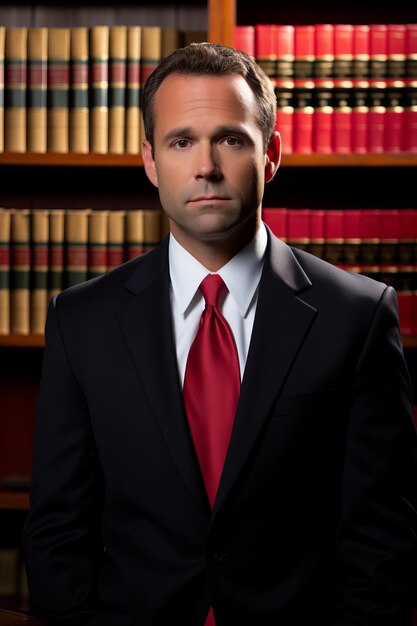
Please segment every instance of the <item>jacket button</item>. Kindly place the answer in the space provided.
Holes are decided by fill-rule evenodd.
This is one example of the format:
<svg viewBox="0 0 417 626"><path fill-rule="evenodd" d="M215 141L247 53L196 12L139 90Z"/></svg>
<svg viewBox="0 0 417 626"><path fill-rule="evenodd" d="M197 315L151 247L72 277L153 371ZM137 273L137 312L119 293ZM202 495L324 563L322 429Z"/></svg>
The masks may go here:
<svg viewBox="0 0 417 626"><path fill-rule="evenodd" d="M223 559L223 555L220 553L214 550L209 550L208 553L208 557L209 563L213 564L220 563Z"/></svg>

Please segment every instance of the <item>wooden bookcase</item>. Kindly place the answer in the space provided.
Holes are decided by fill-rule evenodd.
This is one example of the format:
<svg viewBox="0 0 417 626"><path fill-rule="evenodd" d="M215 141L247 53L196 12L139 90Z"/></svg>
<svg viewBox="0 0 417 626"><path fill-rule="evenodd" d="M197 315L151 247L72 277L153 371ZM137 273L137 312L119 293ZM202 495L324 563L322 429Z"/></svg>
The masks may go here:
<svg viewBox="0 0 417 626"><path fill-rule="evenodd" d="M59 207L65 198L66 207L89 206L92 200L95 207L131 208L140 204L146 208L158 204L154 189L146 178L139 155L85 154L21 154L0 152L0 168L2 172L2 187L0 205L20 207ZM400 207L415 208L417 201L413 185L417 162L417 154L402 153L369 155L284 155L281 167L273 183L266 188L264 205L295 207L340 207L365 208ZM28 474L31 463L30 446L43 342L43 337L11 335L0 337L1 378L0 383L0 405L3 409L0 427L0 478L8 466L10 474ZM237 0L208 0L206 5L200 0L184 0L183 11L206 8L208 40L231 44L234 24L277 23L402 23L417 21L417 8L410 9L404 1L388 9L375 8L371 2L363 4L357 1L339 6L325 1L313 6L303 0L277 9L268 2L256 7L256 11L247 3ZM0 509L24 509L28 505L26 492L0 491ZM417 377L417 336L404 336L403 341L414 384ZM58 12L51 1L43 6L46 16L49 10L56 21ZM14 5L14 25L18 19L19 9L28 10L23 4L17 1ZM13 180L16 174L25 182L24 189L17 188ZM111 3L102 0L92 3L99 9ZM79 0L74 3L74 11L81 9L83 2ZM125 0L126 7L131 8L136 2ZM6 4L0 1L0 17ZM163 4L156 1L156 11Z"/></svg>

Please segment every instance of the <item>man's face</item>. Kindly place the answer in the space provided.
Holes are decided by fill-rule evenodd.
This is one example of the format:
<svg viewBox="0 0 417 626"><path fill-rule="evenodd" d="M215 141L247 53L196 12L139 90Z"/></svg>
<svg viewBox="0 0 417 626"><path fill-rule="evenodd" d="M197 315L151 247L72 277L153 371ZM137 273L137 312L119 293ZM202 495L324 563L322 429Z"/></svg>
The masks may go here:
<svg viewBox="0 0 417 626"><path fill-rule="evenodd" d="M148 142L144 142L143 154L146 172L153 184L158 187L161 203L170 220L171 230L181 244L187 247L187 243L225 238L240 231L247 232L248 222L253 222L255 232L260 216L265 179L265 166L268 160L264 152L261 131L257 123L258 109L254 94L242 76L233 75L218 76L202 76L171 74L164 80L156 94L154 102L154 158Z"/></svg>

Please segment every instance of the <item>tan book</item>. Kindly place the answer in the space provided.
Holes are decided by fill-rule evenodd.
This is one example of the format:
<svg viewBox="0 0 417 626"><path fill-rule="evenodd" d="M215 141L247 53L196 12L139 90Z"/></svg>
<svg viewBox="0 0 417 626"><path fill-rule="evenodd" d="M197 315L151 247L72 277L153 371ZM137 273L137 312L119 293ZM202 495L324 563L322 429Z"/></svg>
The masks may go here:
<svg viewBox="0 0 417 626"><path fill-rule="evenodd" d="M141 151L141 139L140 135L141 125L140 102L140 76L141 44L141 34L142 30L140 26L133 26L127 28L127 69L126 102L126 125L125 148L126 153L131 154L139 154Z"/></svg>
<svg viewBox="0 0 417 626"><path fill-rule="evenodd" d="M65 214L65 287L69 287L84 281L88 278L88 219L91 209L74 209L72 210L67 210Z"/></svg>
<svg viewBox="0 0 417 626"><path fill-rule="evenodd" d="M125 150L125 127L126 105L126 77L127 55L127 26L111 26L109 36L109 144L109 153L122 154Z"/></svg>
<svg viewBox="0 0 417 626"><path fill-rule="evenodd" d="M30 329L32 334L43 334L44 332L48 302L48 276L49 262L48 253L49 231L49 211L38 209L32 211L31 218L31 270L30 293Z"/></svg>
<svg viewBox="0 0 417 626"><path fill-rule="evenodd" d="M0 335L6 335L10 333L10 247L11 225L11 213L8 209L0 208Z"/></svg>
<svg viewBox="0 0 417 626"><path fill-rule="evenodd" d="M140 209L133 209L126 212L126 231L125 235L126 243L126 261L141 255L145 251L144 244L144 210Z"/></svg>
<svg viewBox="0 0 417 626"><path fill-rule="evenodd" d="M142 26L141 51L141 72L140 77L141 89L142 89L147 79L160 62L161 60L161 56L162 28L159 26ZM140 131L141 141L145 136L142 114L140 120Z"/></svg>
<svg viewBox="0 0 417 626"><path fill-rule="evenodd" d="M27 65L27 147L28 152L43 153L47 152L47 86L48 44L48 28L30 28L28 32Z"/></svg>
<svg viewBox="0 0 417 626"><path fill-rule="evenodd" d="M48 95L47 128L48 152L65 153L69 152L69 72L70 50L70 28L48 28Z"/></svg>
<svg viewBox="0 0 417 626"><path fill-rule="evenodd" d="M122 210L113 210L109 212L108 221L108 249L107 262L109 271L114 268L117 267L123 263L125 259L125 228L126 212Z"/></svg>
<svg viewBox="0 0 417 626"><path fill-rule="evenodd" d="M148 251L152 249L161 242L162 211L157 209L148 209L143 211L144 229L144 251Z"/></svg>
<svg viewBox="0 0 417 626"><path fill-rule="evenodd" d="M182 34L180 30L176 28L172 27L162 27L161 34L161 59L166 57L177 49L181 47L182 43Z"/></svg>
<svg viewBox="0 0 417 626"><path fill-rule="evenodd" d="M4 150L12 152L22 153L26 152L26 101L27 79L27 45L28 27L7 27L5 37L5 90L4 113Z"/></svg>
<svg viewBox="0 0 417 626"><path fill-rule="evenodd" d="M65 250L64 246L65 224L65 210L61 209L52 209L49 215L49 253L48 292L48 301L62 291L64 287L64 278Z"/></svg>
<svg viewBox="0 0 417 626"><path fill-rule="evenodd" d="M77 27L71 29L70 52L70 90L69 113L69 151L76 153L89 153L89 74L89 32L88 27Z"/></svg>
<svg viewBox="0 0 417 626"><path fill-rule="evenodd" d="M3 152L4 148L4 67L5 45L5 37L6 29L4 26L0 26L0 152Z"/></svg>
<svg viewBox="0 0 417 626"><path fill-rule="evenodd" d="M109 85L108 80L109 58L109 26L101 26L97 25L90 28L90 58L91 78L90 83L91 91L90 114L90 151L96 153L108 153L108 97Z"/></svg>
<svg viewBox="0 0 417 626"><path fill-rule="evenodd" d="M22 209L13 209L11 212L11 232L10 255L10 323L11 333L22 334L26 335L30 333L30 227L31 215L30 210Z"/></svg>
<svg viewBox="0 0 417 626"><path fill-rule="evenodd" d="M88 222L88 278L94 278L107 272L108 266L108 225L109 211L105 210L92 210L89 215Z"/></svg>

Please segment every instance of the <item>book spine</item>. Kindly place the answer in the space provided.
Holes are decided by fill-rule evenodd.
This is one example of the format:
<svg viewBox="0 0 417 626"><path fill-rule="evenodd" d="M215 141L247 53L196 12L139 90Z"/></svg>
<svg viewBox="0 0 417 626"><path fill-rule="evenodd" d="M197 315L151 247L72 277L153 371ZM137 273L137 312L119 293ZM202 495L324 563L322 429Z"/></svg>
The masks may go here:
<svg viewBox="0 0 417 626"><path fill-rule="evenodd" d="M26 335L30 333L30 267L31 263L30 254L30 210L21 209L19 210L12 210L11 217L11 242L10 267L11 271L10 292L10 322L11 332L13 333Z"/></svg>
<svg viewBox="0 0 417 626"><path fill-rule="evenodd" d="M140 120L141 116L140 111L140 77L141 55L141 26L132 26L127 28L127 69L126 102L126 124L125 149L127 154L139 154L141 149L140 140L140 135L141 125Z"/></svg>
<svg viewBox="0 0 417 626"><path fill-rule="evenodd" d="M87 27L77 27L71 29L70 44L70 82L69 105L69 148L70 152L84 154L89 152L89 32Z"/></svg>
<svg viewBox="0 0 417 626"><path fill-rule="evenodd" d="M255 24L255 58L259 66L260 66L275 85L276 71L276 25L272 24Z"/></svg>
<svg viewBox="0 0 417 626"><path fill-rule="evenodd" d="M108 103L109 81L109 26L93 26L90 30L90 65L91 87L90 131L90 148L91 152L104 154L108 152Z"/></svg>
<svg viewBox="0 0 417 626"><path fill-rule="evenodd" d="M313 128L314 106L314 51L315 47L314 42L314 36L315 30L313 25L296 25L294 35L294 119L293 146L294 152L301 153L312 153L313 149Z"/></svg>
<svg viewBox="0 0 417 626"><path fill-rule="evenodd" d="M144 244L144 251L149 251L156 247L160 243L162 238L161 233L162 215L162 211L158 209L148 209L143 211Z"/></svg>
<svg viewBox="0 0 417 626"><path fill-rule="evenodd" d="M84 281L88 278L88 218L90 211L89 209L76 209L72 210L67 210L65 214L65 287L69 287Z"/></svg>
<svg viewBox="0 0 417 626"><path fill-rule="evenodd" d="M11 228L11 212L6 209L0 208L0 335L6 335L10 333L10 250Z"/></svg>
<svg viewBox="0 0 417 626"><path fill-rule="evenodd" d="M406 46L405 36L406 34L406 28L404 24L387 24L387 74L386 97L386 108L384 142L384 152L397 153L402 151L403 147L404 102L405 74Z"/></svg>
<svg viewBox="0 0 417 626"><path fill-rule="evenodd" d="M287 223L288 209L284 207L275 208L273 207L264 207L262 213L262 218L264 222L271 230L274 235L278 237L285 242L287 241Z"/></svg>
<svg viewBox="0 0 417 626"><path fill-rule="evenodd" d="M404 118L403 141L403 150L417 153L417 24L406 24L406 71L404 102Z"/></svg>
<svg viewBox="0 0 417 626"><path fill-rule="evenodd" d="M352 93L353 87L352 76L353 70L352 66L353 62L353 24L334 24L334 109L333 118L334 122L333 139L333 153L352 153Z"/></svg>
<svg viewBox="0 0 417 626"><path fill-rule="evenodd" d="M89 214L88 221L88 278L95 278L107 272L108 268L108 224L109 212L106 210L94 210Z"/></svg>
<svg viewBox="0 0 417 626"><path fill-rule="evenodd" d="M379 233L380 213L380 209L362 209L361 216L361 234L362 248L361 250L362 264L368 273L370 272L374 273L378 271L380 259L379 258L379 250L380 244Z"/></svg>
<svg viewBox="0 0 417 626"><path fill-rule="evenodd" d="M31 257L30 306L30 329L32 334L43 334L45 325L48 302L48 270L49 266L48 253L49 229L49 210L33 210L31 216L31 247L32 245Z"/></svg>
<svg viewBox="0 0 417 626"><path fill-rule="evenodd" d="M113 210L109 212L108 221L108 246L107 263L109 271L114 268L122 264L125 260L125 250L126 212L122 210Z"/></svg>
<svg viewBox="0 0 417 626"><path fill-rule="evenodd" d="M368 151L372 153L384 153L385 116L386 118L386 92L387 84L386 80L387 72L387 25L383 24L370 24L370 76L369 99L369 121L368 144Z"/></svg>
<svg viewBox="0 0 417 626"><path fill-rule="evenodd" d="M145 252L144 241L144 211L141 209L134 209L126 212L126 260L129 260L138 256Z"/></svg>
<svg viewBox="0 0 417 626"><path fill-rule="evenodd" d="M140 77L140 83L142 89L147 79L160 62L161 60L161 26L142 26L141 41L141 54ZM141 139L145 136L144 132L143 119L142 115L140 115L140 129L139 134Z"/></svg>
<svg viewBox="0 0 417 626"><path fill-rule="evenodd" d="M338 266L344 266L345 262L344 243L344 211L337 209L326 210L325 221L325 257L328 262Z"/></svg>
<svg viewBox="0 0 417 626"><path fill-rule="evenodd" d="M12 152L22 153L26 152L26 101L27 79L27 45L28 27L11 27L6 29L5 40L5 89L4 112L4 150Z"/></svg>
<svg viewBox="0 0 417 626"><path fill-rule="evenodd" d="M333 152L333 91L334 87L333 76L334 54L334 26L331 24L317 24L315 27L315 47L314 80L315 87L313 129L313 152L329 154Z"/></svg>
<svg viewBox="0 0 417 626"><path fill-rule="evenodd" d="M369 59L370 55L369 42L369 25L355 25L353 27L353 55L352 70L353 74L352 97L352 151L355 153L367 153L368 149L368 126L369 108L368 104L369 88Z"/></svg>
<svg viewBox="0 0 417 626"><path fill-rule="evenodd" d="M5 80L5 36L6 30L5 26L0 26L0 152L4 152L4 102Z"/></svg>
<svg viewBox="0 0 417 626"><path fill-rule="evenodd" d="M69 151L69 70L70 48L70 28L48 28L48 97L47 120L47 140L49 152L66 153Z"/></svg>
<svg viewBox="0 0 417 626"><path fill-rule="evenodd" d="M251 25L239 26L241 25L235 25L233 29L233 38L232 43L233 47L248 54L253 57L255 57L255 27Z"/></svg>
<svg viewBox="0 0 417 626"><path fill-rule="evenodd" d="M125 100L126 92L127 38L127 30L126 26L111 26L109 36L109 153L121 154L125 152L125 118L126 104Z"/></svg>
<svg viewBox="0 0 417 626"><path fill-rule="evenodd" d="M310 214L310 237L309 252L318 257L324 259L325 255L325 217L326 213L324 209L313 209Z"/></svg>
<svg viewBox="0 0 417 626"><path fill-rule="evenodd" d="M345 269L352 271L360 272L362 264L362 257L361 220L362 214L360 209L346 209L344 212L343 234L344 238L344 261Z"/></svg>
<svg viewBox="0 0 417 626"><path fill-rule="evenodd" d="M166 57L180 47L181 47L181 32L178 28L170 27L161 27L161 59Z"/></svg>
<svg viewBox="0 0 417 626"><path fill-rule="evenodd" d="M290 25L276 25L275 31L276 43L275 91L277 103L277 113L276 130L278 130L281 136L282 154L289 154L293 152L294 110L294 26Z"/></svg>
<svg viewBox="0 0 417 626"><path fill-rule="evenodd" d="M48 300L57 295L64 289L64 267L65 263L64 254L65 212L63 209L55 209L50 211L49 220L49 257L48 262L49 266L48 283Z"/></svg>
<svg viewBox="0 0 417 626"><path fill-rule="evenodd" d="M308 209L295 209L288 211L287 217L287 241L288 245L296 247L298 249L309 251L310 245L310 225L311 211Z"/></svg>
<svg viewBox="0 0 417 626"><path fill-rule="evenodd" d="M48 60L48 28L30 28L28 32L27 53L27 151L37 153L45 153L47 150L47 94L48 84L47 80Z"/></svg>

